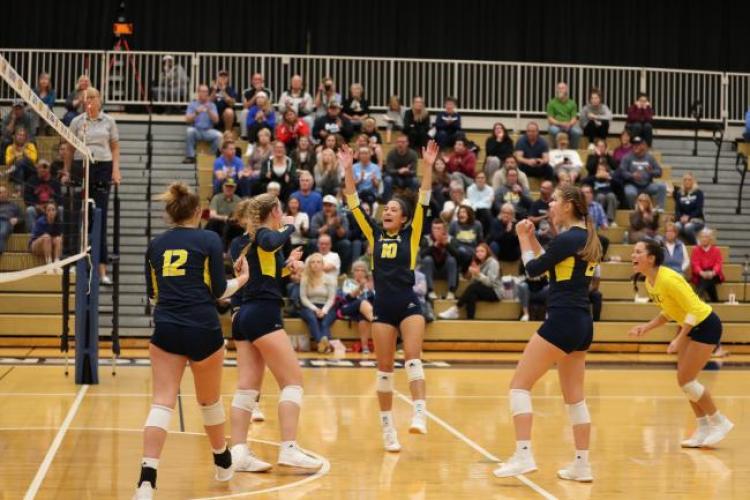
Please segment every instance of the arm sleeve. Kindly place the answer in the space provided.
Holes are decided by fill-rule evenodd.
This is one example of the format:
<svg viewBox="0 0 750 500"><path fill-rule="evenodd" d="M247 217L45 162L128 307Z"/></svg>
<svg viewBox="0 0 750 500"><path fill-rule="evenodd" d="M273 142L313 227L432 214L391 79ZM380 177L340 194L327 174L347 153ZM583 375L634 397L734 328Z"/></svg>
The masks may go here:
<svg viewBox="0 0 750 500"><path fill-rule="evenodd" d="M276 250L283 246L295 230L294 225L291 224L287 225L280 231L268 230L263 231L256 235L257 237L257 242L260 248L266 251L271 252Z"/></svg>
<svg viewBox="0 0 750 500"><path fill-rule="evenodd" d="M223 249L221 241L216 233L205 231L209 235L208 254L208 270L210 275L211 291L215 298L221 298L224 294L227 288L227 282L224 270Z"/></svg>
<svg viewBox="0 0 750 500"><path fill-rule="evenodd" d="M425 191L419 190L419 199L415 209L415 213L411 224L410 247L410 261L411 269L415 268L424 222L424 214L426 206L429 206L430 191Z"/></svg>
<svg viewBox="0 0 750 500"><path fill-rule="evenodd" d="M352 212L352 214L360 229L366 238L371 248L373 248L375 238L374 235L376 226L370 217L361 209L358 195L356 194L347 195L346 198L347 204Z"/></svg>
<svg viewBox="0 0 750 500"><path fill-rule="evenodd" d="M315 305L310 301L307 295L307 280L303 277L300 283L300 301L304 307L313 310L317 309Z"/></svg>
<svg viewBox="0 0 750 500"><path fill-rule="evenodd" d="M492 257L486 273L481 273L477 276L477 280L481 283L487 286L492 287L494 282L497 280L499 271L499 265L497 261Z"/></svg>
<svg viewBox="0 0 750 500"><path fill-rule="evenodd" d="M563 233L552 240L547 249L543 254L527 262L526 267L527 274L531 277L535 277L540 276L554 267L558 263L567 258L575 254L578 249L573 247L573 242L567 239L565 233Z"/></svg>
<svg viewBox="0 0 750 500"><path fill-rule="evenodd" d="M147 298L152 301L157 299L156 292L155 273L150 261L150 256L151 246L149 242L145 256L144 262L145 264L145 277L147 294Z"/></svg>

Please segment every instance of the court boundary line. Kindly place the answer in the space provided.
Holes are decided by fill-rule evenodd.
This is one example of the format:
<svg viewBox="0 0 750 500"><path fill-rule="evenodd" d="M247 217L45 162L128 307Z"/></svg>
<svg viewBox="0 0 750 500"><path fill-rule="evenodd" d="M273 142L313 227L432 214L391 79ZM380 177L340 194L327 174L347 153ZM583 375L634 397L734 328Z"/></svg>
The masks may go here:
<svg viewBox="0 0 750 500"><path fill-rule="evenodd" d="M444 420L428 410L425 410L426 415L451 434L488 459L497 463L503 462L500 459L489 452L480 445L462 433ZM559 500L552 494L534 482L523 475L512 476L547 500ZM414 403L406 396L398 391L393 391L398 399L413 407Z"/></svg>
<svg viewBox="0 0 750 500"><path fill-rule="evenodd" d="M48 449L46 454L24 496L24 500L33 500L36 496L43 482L69 428L90 386L84 383L80 388L74 400Z"/></svg>

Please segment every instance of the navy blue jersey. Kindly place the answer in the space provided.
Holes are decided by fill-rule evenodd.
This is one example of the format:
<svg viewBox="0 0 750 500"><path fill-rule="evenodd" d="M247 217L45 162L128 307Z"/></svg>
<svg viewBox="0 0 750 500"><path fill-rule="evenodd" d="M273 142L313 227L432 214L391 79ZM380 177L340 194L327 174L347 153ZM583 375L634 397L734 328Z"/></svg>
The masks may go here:
<svg viewBox="0 0 750 500"><path fill-rule="evenodd" d="M580 227L574 226L555 237L550 243L545 253L530 261L526 265L527 275L534 277L548 273L550 286L547 304L548 309L559 308L577 308L590 309L589 292L589 285L598 262L586 262L580 257L579 253L585 246L587 238L587 230Z"/></svg>
<svg viewBox="0 0 750 500"><path fill-rule="evenodd" d="M230 246L230 254L234 262L244 253L248 261L249 277L247 284L236 295L241 294L241 302L243 303L253 300L283 300L280 278L289 274L289 270L285 265L285 258L281 249L288 240L295 229L293 225L288 225L278 232L265 227L259 228L252 240L247 233L234 239ZM232 302L236 305L237 301Z"/></svg>
<svg viewBox="0 0 750 500"><path fill-rule="evenodd" d="M353 198L349 203L355 219L373 251L371 265L373 272L375 291L379 297L387 297L391 294L397 294L406 292L411 293L415 282L414 273L422 232L425 208L429 205L428 193L420 192L420 198L412 222L396 234L388 233L371 219L361 208L358 204L352 206Z"/></svg>
<svg viewBox="0 0 750 500"><path fill-rule="evenodd" d="M149 297L157 302L153 315L155 322L166 322L193 328L211 329L219 327L219 320L214 301L225 293L227 283L224 271L222 242L216 233L196 228L175 227L155 238L148 245L145 262L147 288Z"/></svg>

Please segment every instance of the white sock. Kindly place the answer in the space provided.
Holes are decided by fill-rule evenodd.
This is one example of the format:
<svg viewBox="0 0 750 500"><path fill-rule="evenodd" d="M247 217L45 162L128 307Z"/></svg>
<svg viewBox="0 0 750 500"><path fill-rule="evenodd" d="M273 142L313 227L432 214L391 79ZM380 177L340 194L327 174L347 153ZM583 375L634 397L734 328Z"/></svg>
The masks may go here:
<svg viewBox="0 0 750 500"><path fill-rule="evenodd" d="M709 423L713 425L717 425L723 422L723 421L725 417L717 410L713 415L708 416Z"/></svg>
<svg viewBox="0 0 750 500"><path fill-rule="evenodd" d="M588 464L589 450L576 450L575 453L575 459L576 463L584 464Z"/></svg>
<svg viewBox="0 0 750 500"><path fill-rule="evenodd" d="M419 400L415 400L413 401L414 405L414 412L417 413L424 413L426 410L426 401L421 399Z"/></svg>
<svg viewBox="0 0 750 500"><path fill-rule="evenodd" d="M702 417L698 417L696 418L697 422L699 428L703 428L708 427L710 423L709 418L706 414Z"/></svg>
<svg viewBox="0 0 750 500"><path fill-rule="evenodd" d="M516 453L520 454L529 455L531 454L531 440L517 440L516 443Z"/></svg>
<svg viewBox="0 0 750 500"><path fill-rule="evenodd" d="M292 448L296 447L296 441L292 440L290 441L282 441L280 444L280 449L285 449Z"/></svg>
<svg viewBox="0 0 750 500"><path fill-rule="evenodd" d="M213 454L218 455L223 454L227 449L226 443L221 449L212 449Z"/></svg>
<svg viewBox="0 0 750 500"><path fill-rule="evenodd" d="M385 429L391 428L394 426L392 412L390 411L380 411L380 419L382 428Z"/></svg>
<svg viewBox="0 0 750 500"><path fill-rule="evenodd" d="M153 458L143 457L141 463L142 467L147 467L155 469L155 470L158 469L159 462L159 458Z"/></svg>
<svg viewBox="0 0 750 500"><path fill-rule="evenodd" d="M237 450L242 450L249 449L248 445L245 443L239 443L234 445L233 444L230 448L230 451Z"/></svg>

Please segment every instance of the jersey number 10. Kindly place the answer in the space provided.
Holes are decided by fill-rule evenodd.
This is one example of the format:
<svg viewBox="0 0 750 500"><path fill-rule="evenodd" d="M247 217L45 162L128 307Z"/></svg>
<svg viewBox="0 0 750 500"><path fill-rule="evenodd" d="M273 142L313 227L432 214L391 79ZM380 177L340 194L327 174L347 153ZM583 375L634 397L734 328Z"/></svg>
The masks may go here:
<svg viewBox="0 0 750 500"><path fill-rule="evenodd" d="M397 251L398 247L397 248L397 243L382 243L381 258L386 259L392 259L396 258Z"/></svg>
<svg viewBox="0 0 750 500"><path fill-rule="evenodd" d="M186 274L186 270L182 268L188 260L188 251L181 249L175 250L165 250L163 258L163 262L162 277L170 277L183 276Z"/></svg>

